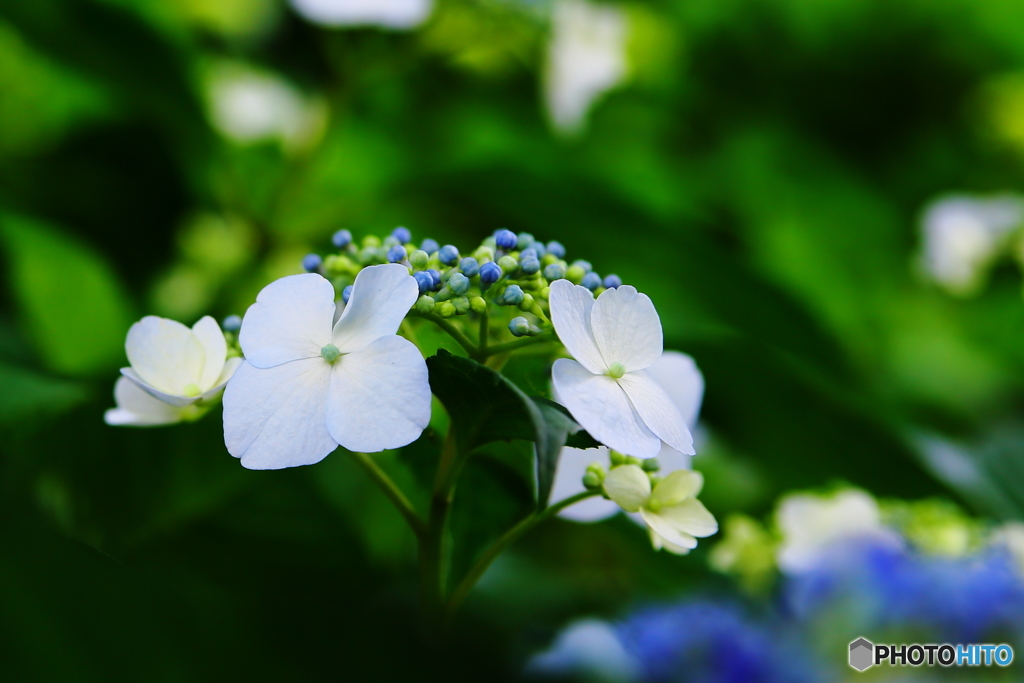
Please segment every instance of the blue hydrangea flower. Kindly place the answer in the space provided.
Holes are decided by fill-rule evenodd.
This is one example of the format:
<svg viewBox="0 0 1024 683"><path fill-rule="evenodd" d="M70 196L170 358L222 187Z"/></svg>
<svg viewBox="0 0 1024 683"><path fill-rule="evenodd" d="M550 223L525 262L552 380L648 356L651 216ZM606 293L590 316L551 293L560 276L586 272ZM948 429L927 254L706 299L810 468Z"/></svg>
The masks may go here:
<svg viewBox="0 0 1024 683"><path fill-rule="evenodd" d="M602 285L602 279L596 272L588 272L583 278L581 282L582 286L592 291L594 291Z"/></svg>
<svg viewBox="0 0 1024 683"><path fill-rule="evenodd" d="M439 243L435 240L428 238L422 241L420 248L428 254L432 254L439 251L440 247Z"/></svg>
<svg viewBox="0 0 1024 683"><path fill-rule="evenodd" d="M502 296L501 304L509 305L519 305L523 300L525 295L520 286L515 284L508 286Z"/></svg>
<svg viewBox="0 0 1024 683"><path fill-rule="evenodd" d="M416 281L421 295L434 290L435 284L432 275L428 272L425 271L415 272L414 277Z"/></svg>
<svg viewBox="0 0 1024 683"><path fill-rule="evenodd" d="M508 327L510 331L514 336L518 337L527 336L530 332L530 322L524 317L520 316L512 319L510 322Z"/></svg>
<svg viewBox="0 0 1024 683"><path fill-rule="evenodd" d="M471 284L470 279L461 273L456 272L449 277L447 285L450 290L457 296L463 296L469 289Z"/></svg>
<svg viewBox="0 0 1024 683"><path fill-rule="evenodd" d="M342 249L349 245L352 241L352 235L350 231L344 229L336 231L332 237L332 242L335 247L339 249Z"/></svg>
<svg viewBox="0 0 1024 683"><path fill-rule="evenodd" d="M391 236L398 240L400 244L405 244L411 241L412 238L411 233L407 228L399 226L392 231Z"/></svg>
<svg viewBox="0 0 1024 683"><path fill-rule="evenodd" d="M456 264L460 256L458 249L452 245L446 245L440 249L438 253L438 257L442 264L450 266Z"/></svg>
<svg viewBox="0 0 1024 683"><path fill-rule="evenodd" d="M604 277L603 286L608 289L613 289L618 287L622 285L623 283L621 279L618 275L610 274Z"/></svg>
<svg viewBox="0 0 1024 683"><path fill-rule="evenodd" d="M502 277L503 273L501 267L496 263L492 262L488 262L481 265L479 273L481 282L485 285L490 285L496 282Z"/></svg>
<svg viewBox="0 0 1024 683"><path fill-rule="evenodd" d="M566 254L566 249L560 242L554 241L547 242L546 248L547 252L560 259L564 258Z"/></svg>
<svg viewBox="0 0 1024 683"><path fill-rule="evenodd" d="M343 303L348 304L350 299L353 286L349 285L344 288L342 294Z"/></svg>
<svg viewBox="0 0 1024 683"><path fill-rule="evenodd" d="M544 276L547 280L552 281L564 278L566 275L566 267L556 262L545 267L544 272Z"/></svg>
<svg viewBox="0 0 1024 683"><path fill-rule="evenodd" d="M302 261L302 266L305 271L310 273L317 272L320 268L322 263L322 259L318 254L310 253L305 256Z"/></svg>
<svg viewBox="0 0 1024 683"><path fill-rule="evenodd" d="M518 236L513 232L506 229L502 229L495 234L495 242L497 247L505 250L514 249L518 242Z"/></svg>
<svg viewBox="0 0 1024 683"><path fill-rule="evenodd" d="M390 263L398 263L405 259L407 255L405 247L400 245L395 245L390 248L387 253L387 261Z"/></svg>
<svg viewBox="0 0 1024 683"><path fill-rule="evenodd" d="M476 258L470 257L464 257L459 263L459 270L467 277L474 277L479 273L480 267Z"/></svg>
<svg viewBox="0 0 1024 683"><path fill-rule="evenodd" d="M235 333L239 331L241 327L242 321L241 317L237 315L229 315L222 321L222 329L227 332Z"/></svg>
<svg viewBox="0 0 1024 683"><path fill-rule="evenodd" d="M525 258L520 261L520 267L526 275L531 275L540 271L540 261L537 259L532 257L530 258Z"/></svg>

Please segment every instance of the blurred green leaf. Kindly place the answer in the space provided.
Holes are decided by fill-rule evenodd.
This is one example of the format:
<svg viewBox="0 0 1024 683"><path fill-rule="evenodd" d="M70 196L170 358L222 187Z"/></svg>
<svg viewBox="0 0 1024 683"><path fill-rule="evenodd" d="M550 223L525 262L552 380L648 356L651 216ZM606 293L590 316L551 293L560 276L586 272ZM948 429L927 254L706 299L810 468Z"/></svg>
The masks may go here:
<svg viewBox="0 0 1024 683"><path fill-rule="evenodd" d="M38 352L46 365L56 371L73 375L85 375L114 366L122 355L124 336L132 320L128 297L107 263L90 248L52 228L29 218L8 214L0 214L0 239L8 260L10 285Z"/></svg>
<svg viewBox="0 0 1024 683"><path fill-rule="evenodd" d="M38 416L50 416L59 414L74 407L88 398L88 393L82 385L69 381L45 376L22 368L0 363L0 384L5 388L0 394L0 425L13 425Z"/></svg>

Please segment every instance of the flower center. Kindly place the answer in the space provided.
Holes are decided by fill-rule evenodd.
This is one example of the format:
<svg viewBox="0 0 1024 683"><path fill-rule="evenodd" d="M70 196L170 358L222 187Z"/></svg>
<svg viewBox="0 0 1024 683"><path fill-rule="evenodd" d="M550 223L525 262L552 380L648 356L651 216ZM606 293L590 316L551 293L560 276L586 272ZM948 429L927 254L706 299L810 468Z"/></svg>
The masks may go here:
<svg viewBox="0 0 1024 683"><path fill-rule="evenodd" d="M322 347L321 352L322 357L329 363L334 363L341 355L340 351L334 344L328 344Z"/></svg>
<svg viewBox="0 0 1024 683"><path fill-rule="evenodd" d="M183 395L187 397L194 397L198 396L202 393L198 385L193 383L189 383L184 386L183 391Z"/></svg>
<svg viewBox="0 0 1024 683"><path fill-rule="evenodd" d="M611 377L615 379L623 377L626 371L624 366L621 363L615 362L608 367L606 374Z"/></svg>

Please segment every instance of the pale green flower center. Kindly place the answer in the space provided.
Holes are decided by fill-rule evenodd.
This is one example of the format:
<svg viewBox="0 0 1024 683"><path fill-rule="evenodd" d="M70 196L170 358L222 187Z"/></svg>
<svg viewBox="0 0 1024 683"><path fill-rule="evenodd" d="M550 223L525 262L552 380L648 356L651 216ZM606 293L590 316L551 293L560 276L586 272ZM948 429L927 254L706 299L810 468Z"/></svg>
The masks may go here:
<svg viewBox="0 0 1024 683"><path fill-rule="evenodd" d="M189 383L184 386L183 391L183 395L187 397L194 397L199 396L202 392L198 385L193 383Z"/></svg>
<svg viewBox="0 0 1024 683"><path fill-rule="evenodd" d="M611 377L615 379L621 378L626 373L625 367L621 363L615 362L608 367L606 374Z"/></svg>
<svg viewBox="0 0 1024 683"><path fill-rule="evenodd" d="M328 344L321 348L321 356L329 363L334 363L341 355L340 351L334 344Z"/></svg>

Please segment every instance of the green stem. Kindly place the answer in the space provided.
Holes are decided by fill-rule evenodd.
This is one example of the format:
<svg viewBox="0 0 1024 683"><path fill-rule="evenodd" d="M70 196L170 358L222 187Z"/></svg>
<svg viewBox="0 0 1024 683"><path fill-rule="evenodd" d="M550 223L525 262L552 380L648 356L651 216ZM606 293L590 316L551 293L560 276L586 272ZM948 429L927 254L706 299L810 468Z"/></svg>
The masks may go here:
<svg viewBox="0 0 1024 683"><path fill-rule="evenodd" d="M426 530L419 542L419 559L422 597L429 621L435 624L443 624L446 617L447 560L448 556L446 545L447 527L456 481L465 459L458 451L454 428L449 428L435 480Z"/></svg>
<svg viewBox="0 0 1024 683"><path fill-rule="evenodd" d="M413 310L408 315L431 321L447 333L466 350L469 355L473 357L478 356L478 348L465 334L449 321L433 313L423 313Z"/></svg>
<svg viewBox="0 0 1024 683"><path fill-rule="evenodd" d="M360 464L382 491L391 501L406 520L414 533L419 539L426 531L426 525L417 513L409 500L393 481L368 454L357 452L352 452L354 459Z"/></svg>
<svg viewBox="0 0 1024 683"><path fill-rule="evenodd" d="M456 587L448 604L447 610L449 614L455 612L461 605L479 580L490 566L499 556L522 536L537 525L548 519L567 507L593 496L600 495L600 491L583 491L546 508L524 519L508 531L486 550Z"/></svg>
<svg viewBox="0 0 1024 683"><path fill-rule="evenodd" d="M481 357L485 359L487 356L487 349L489 341L489 311L485 308L482 314L481 312L480 319L478 337L478 352Z"/></svg>
<svg viewBox="0 0 1024 683"><path fill-rule="evenodd" d="M548 330L536 336L519 339L505 343L492 346L486 350L485 357L511 352L521 348L536 344L554 341L554 334Z"/></svg>

